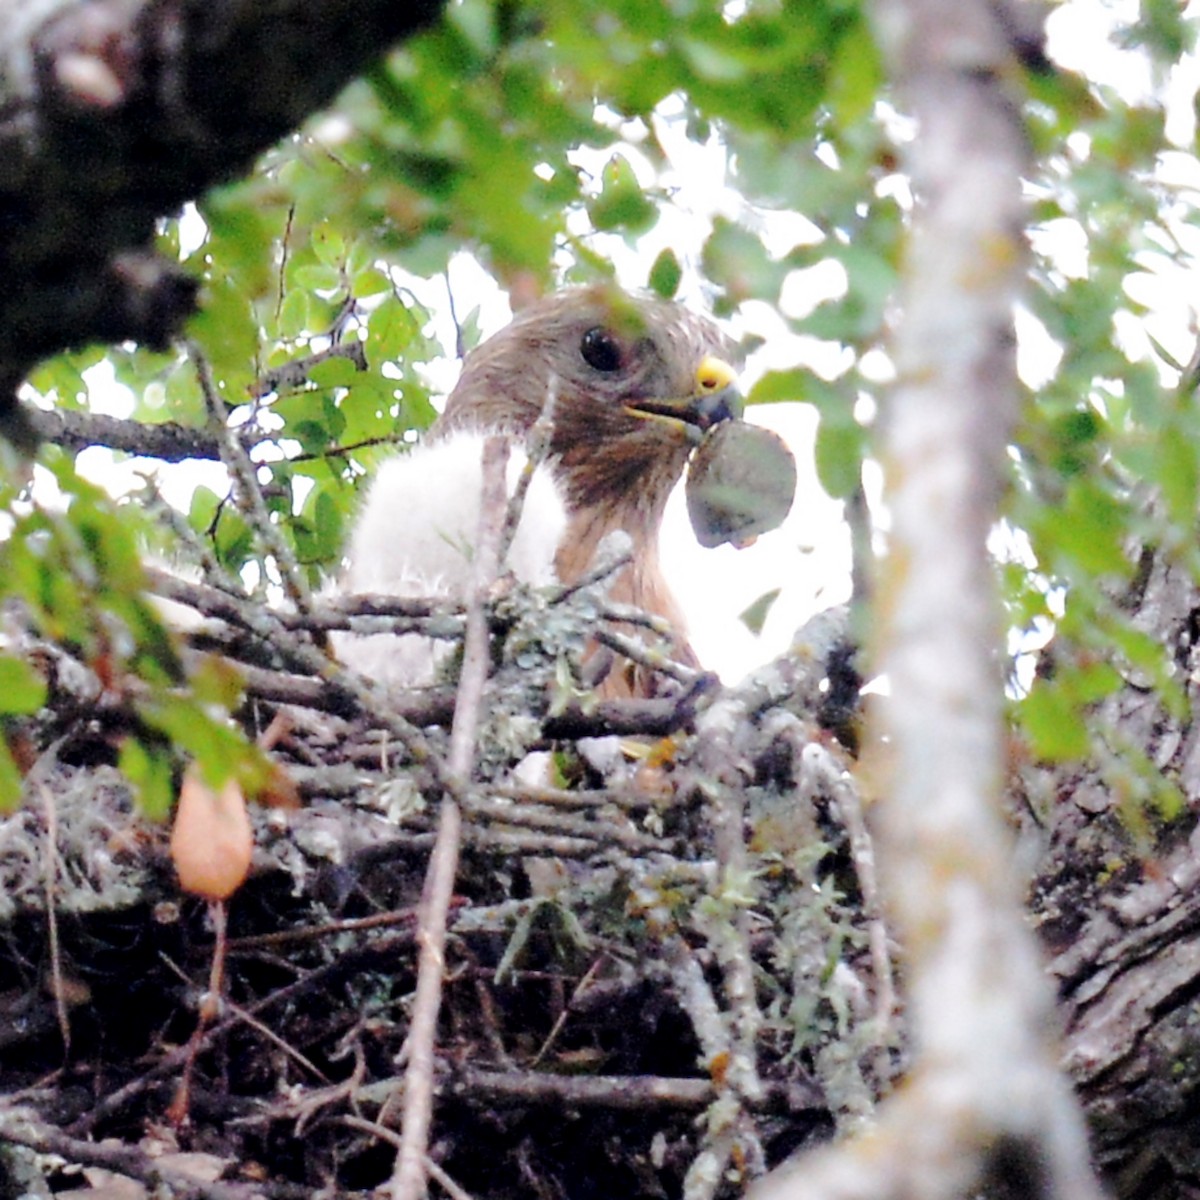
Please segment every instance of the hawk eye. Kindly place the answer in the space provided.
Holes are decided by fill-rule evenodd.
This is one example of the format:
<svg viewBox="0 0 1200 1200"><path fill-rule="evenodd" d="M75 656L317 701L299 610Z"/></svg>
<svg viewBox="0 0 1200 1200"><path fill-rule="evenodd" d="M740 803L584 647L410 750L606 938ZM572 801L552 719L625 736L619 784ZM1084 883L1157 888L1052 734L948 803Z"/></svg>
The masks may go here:
<svg viewBox="0 0 1200 1200"><path fill-rule="evenodd" d="M604 327L593 327L584 333L580 343L580 354L588 365L601 372L610 373L619 369L623 363L620 346L613 336Z"/></svg>

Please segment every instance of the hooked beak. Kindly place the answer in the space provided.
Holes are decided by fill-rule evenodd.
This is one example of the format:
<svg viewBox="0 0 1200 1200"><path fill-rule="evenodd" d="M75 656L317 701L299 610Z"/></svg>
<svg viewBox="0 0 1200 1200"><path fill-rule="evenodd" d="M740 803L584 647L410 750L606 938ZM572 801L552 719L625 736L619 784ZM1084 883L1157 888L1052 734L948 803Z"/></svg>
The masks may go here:
<svg viewBox="0 0 1200 1200"><path fill-rule="evenodd" d="M723 360L710 355L705 357L698 366L695 377L695 389L691 395L680 399L656 398L643 400L625 406L626 413L637 418L658 421L679 430L694 444L698 444L706 431L720 422L742 418L745 402L736 384L736 375L732 367Z"/></svg>

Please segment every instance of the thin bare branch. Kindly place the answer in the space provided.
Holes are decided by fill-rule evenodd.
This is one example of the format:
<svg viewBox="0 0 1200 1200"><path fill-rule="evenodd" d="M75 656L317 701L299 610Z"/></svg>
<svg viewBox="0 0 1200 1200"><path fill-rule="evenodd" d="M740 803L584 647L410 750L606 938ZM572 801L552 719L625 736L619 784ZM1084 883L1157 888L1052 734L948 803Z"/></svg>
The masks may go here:
<svg viewBox="0 0 1200 1200"><path fill-rule="evenodd" d="M598 643L645 668L667 676L689 687L693 687L704 677L705 673L677 662L664 652L646 644L637 638L629 637L610 629L596 629L595 638Z"/></svg>
<svg viewBox="0 0 1200 1200"><path fill-rule="evenodd" d="M657 1108L704 1109L715 1097L714 1084L705 1079L646 1076L574 1076L552 1073L524 1071L505 1072L461 1067L445 1080L446 1090L456 1096L481 1102L538 1103L570 1108L596 1106L621 1110L652 1110ZM799 1083L777 1083L768 1086L760 1103L783 1106L793 1113L822 1109L822 1101L818 1089Z"/></svg>
<svg viewBox="0 0 1200 1200"><path fill-rule="evenodd" d="M542 410L526 438L525 446L527 458L508 503L498 556L501 565L505 562L521 519L526 499L534 474L548 452L553 431L553 420L557 397L556 381L552 375Z"/></svg>
<svg viewBox="0 0 1200 1200"><path fill-rule="evenodd" d="M188 348L206 406L209 430L219 444L222 460L230 474L239 508L258 536L262 545L274 559L278 568L285 593L299 611L304 612L310 605L310 595L293 553L276 524L272 521L258 483L256 468L242 444L230 434L225 407L217 391L209 364L200 347L192 343Z"/></svg>
<svg viewBox="0 0 1200 1200"><path fill-rule="evenodd" d="M426 1189L426 1163L435 1078L434 1051L442 988L447 920L457 867L463 824L458 798L472 775L477 731L489 664L489 640L485 604L499 566L499 551L505 511L505 470L509 451L506 439L491 437L484 443L479 532L475 544L462 667L445 778L446 787L439 816L436 840L426 877L418 936L420 947L417 985L406 1046L407 1064L403 1102L402 1139L390 1188L392 1200L420 1200Z"/></svg>
<svg viewBox="0 0 1200 1200"><path fill-rule="evenodd" d="M485 795L468 794L463 797L463 806L467 814L513 826L550 831L563 835L593 839L598 842L618 845L629 851L645 851L664 848L662 840L610 821L592 821L586 818L569 816L529 805L495 800Z"/></svg>

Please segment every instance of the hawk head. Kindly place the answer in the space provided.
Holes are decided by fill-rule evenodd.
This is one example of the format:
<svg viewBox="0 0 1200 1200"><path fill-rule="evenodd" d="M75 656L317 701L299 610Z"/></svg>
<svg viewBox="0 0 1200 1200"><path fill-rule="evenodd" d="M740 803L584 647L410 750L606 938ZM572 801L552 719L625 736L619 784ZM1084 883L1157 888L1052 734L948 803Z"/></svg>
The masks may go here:
<svg viewBox="0 0 1200 1200"><path fill-rule="evenodd" d="M523 309L509 326L468 355L461 378L433 432L434 437L469 427L526 434L550 404L552 426L547 463L563 492L570 513L603 514L605 522L634 534L656 529L669 494L703 432L717 422L741 415L742 403L729 362L731 345L712 322L674 303L646 296L631 296L609 285L564 290Z"/></svg>

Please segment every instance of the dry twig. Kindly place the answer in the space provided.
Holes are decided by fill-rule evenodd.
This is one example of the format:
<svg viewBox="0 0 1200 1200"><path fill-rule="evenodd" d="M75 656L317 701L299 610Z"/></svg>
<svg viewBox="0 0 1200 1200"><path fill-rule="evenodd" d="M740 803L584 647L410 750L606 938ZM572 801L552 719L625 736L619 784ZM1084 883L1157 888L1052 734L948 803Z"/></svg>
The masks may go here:
<svg viewBox="0 0 1200 1200"><path fill-rule="evenodd" d="M298 610L304 611L310 606L310 594L291 549L270 517L257 480L256 467L242 443L230 434L227 424L226 409L217 391L208 360L199 346L193 343L189 345L189 354L192 359L207 411L209 431L218 441L222 460L230 474L239 508L277 564L285 593Z"/></svg>
<svg viewBox="0 0 1200 1200"><path fill-rule="evenodd" d="M509 451L506 440L490 437L484 444L480 528L476 540L461 674L436 840L427 873L418 934L420 949L417 986L407 1040L402 1137L391 1185L392 1200L419 1200L425 1193L425 1167L433 1103L435 1038L441 997L447 917L457 868L462 822L457 795L464 790L472 773L476 734L488 669L488 633L484 604L499 567L498 553L502 530L498 517L505 512L505 468Z"/></svg>

